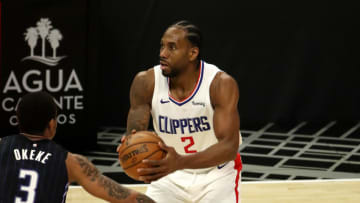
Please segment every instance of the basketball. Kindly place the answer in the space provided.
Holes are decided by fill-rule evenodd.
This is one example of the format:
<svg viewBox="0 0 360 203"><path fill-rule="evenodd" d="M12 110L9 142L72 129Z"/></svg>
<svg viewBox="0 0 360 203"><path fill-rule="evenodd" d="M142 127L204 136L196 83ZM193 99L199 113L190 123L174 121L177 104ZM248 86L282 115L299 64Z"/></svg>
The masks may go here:
<svg viewBox="0 0 360 203"><path fill-rule="evenodd" d="M166 152L161 149L157 143L162 142L161 138L157 136L154 132L146 131L139 131L134 134L128 135L122 144L119 150L119 160L122 167L125 173L130 177L136 180L139 180L139 175L137 171L138 168L148 168L147 164L142 163L142 159L160 160L166 156Z"/></svg>

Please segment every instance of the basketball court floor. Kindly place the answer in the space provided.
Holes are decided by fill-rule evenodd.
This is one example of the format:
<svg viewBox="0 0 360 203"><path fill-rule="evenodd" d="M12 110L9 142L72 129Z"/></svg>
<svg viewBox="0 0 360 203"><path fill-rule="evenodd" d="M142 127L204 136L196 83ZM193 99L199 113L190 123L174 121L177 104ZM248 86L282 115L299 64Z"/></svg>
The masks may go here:
<svg viewBox="0 0 360 203"><path fill-rule="evenodd" d="M261 181L243 182L241 186L241 202L244 203L319 203L356 203L360 202L360 179L348 179L344 180L308 180L302 181L298 180L292 181ZM100 203L104 201L91 196L81 188L78 186L72 186L68 192L67 203L74 203L87 201L85 203ZM128 187L144 193L146 190L147 185L125 185Z"/></svg>
<svg viewBox="0 0 360 203"><path fill-rule="evenodd" d="M302 122L292 125L279 125L275 123L269 123L258 126L246 126L242 129L243 143L239 148L244 164L242 175L242 202L360 202L360 122L342 123L334 121L326 123L314 123ZM119 164L116 149L126 129L118 127L106 127L97 133L99 149L94 151L85 152L86 156L106 175L121 183L126 184L140 191L146 191L146 185L128 178ZM82 189L73 185L69 192L68 202L79 202L83 198L89 202L102 202L88 196Z"/></svg>

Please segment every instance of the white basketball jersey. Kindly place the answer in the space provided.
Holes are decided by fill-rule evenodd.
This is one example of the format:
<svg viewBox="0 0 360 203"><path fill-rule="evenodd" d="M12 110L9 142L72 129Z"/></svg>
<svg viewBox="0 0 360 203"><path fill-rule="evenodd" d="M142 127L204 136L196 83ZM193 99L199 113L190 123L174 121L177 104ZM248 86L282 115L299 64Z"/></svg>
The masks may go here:
<svg viewBox="0 0 360 203"><path fill-rule="evenodd" d="M155 80L155 84L152 102L152 107L151 111L153 120L153 124L155 131L163 140L168 145L174 147L179 154L186 154L199 152L218 142L214 132L213 123L213 118L214 110L211 103L210 96L210 86L215 76L220 70L215 66L201 61L199 74L197 83L192 92L186 99L180 101L172 97L169 90L169 78L164 76L159 66L154 66Z"/></svg>

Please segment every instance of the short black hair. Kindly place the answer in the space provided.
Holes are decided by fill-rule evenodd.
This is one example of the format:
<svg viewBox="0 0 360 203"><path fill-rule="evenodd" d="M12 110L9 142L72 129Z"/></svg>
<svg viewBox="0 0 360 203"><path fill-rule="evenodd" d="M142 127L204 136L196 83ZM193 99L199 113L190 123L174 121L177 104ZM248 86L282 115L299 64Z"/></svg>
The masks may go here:
<svg viewBox="0 0 360 203"><path fill-rule="evenodd" d="M37 134L35 135L41 134L41 136L48 125L51 119L56 119L57 112L57 108L52 96L45 92L35 92L33 93L29 93L23 96L17 108L17 117L19 124L19 128L22 133Z"/></svg>
<svg viewBox="0 0 360 203"><path fill-rule="evenodd" d="M168 27L178 27L186 31L187 35L187 38L193 46L195 46L199 48L199 54L197 58L200 59L200 51L202 47L202 35L201 31L197 26L186 20L182 20L175 23Z"/></svg>

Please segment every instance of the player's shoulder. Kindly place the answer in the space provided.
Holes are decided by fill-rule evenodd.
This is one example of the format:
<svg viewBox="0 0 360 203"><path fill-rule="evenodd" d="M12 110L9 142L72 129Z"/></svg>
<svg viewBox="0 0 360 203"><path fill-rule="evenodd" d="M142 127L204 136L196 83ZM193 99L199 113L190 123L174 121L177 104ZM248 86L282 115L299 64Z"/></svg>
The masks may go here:
<svg viewBox="0 0 360 203"><path fill-rule="evenodd" d="M223 71L217 73L212 82L210 88L210 95L211 101L214 106L218 104L222 103L225 98L230 98L234 97L235 99L238 98L239 94L238 86L236 80L230 75L225 72L221 72Z"/></svg>
<svg viewBox="0 0 360 203"><path fill-rule="evenodd" d="M221 69L214 64L209 63L205 61L200 61L204 64L202 65L205 66L208 71L209 69L212 70L217 71L221 71Z"/></svg>
<svg viewBox="0 0 360 203"><path fill-rule="evenodd" d="M19 139L21 135L17 134L11 134L13 135L8 135L4 137L0 138L0 143L4 143L11 142L14 140L18 140Z"/></svg>
<svg viewBox="0 0 360 203"><path fill-rule="evenodd" d="M154 82L154 67L153 67L151 68L150 68L146 70L139 71L136 75L134 79L134 82L138 82L143 84L147 86L153 84Z"/></svg>
<svg viewBox="0 0 360 203"><path fill-rule="evenodd" d="M232 87L237 88L237 81L229 74L225 72L221 71L219 71L215 76L212 82L211 86L212 86L217 89L219 89L221 86L221 90L223 88L227 88Z"/></svg>
<svg viewBox="0 0 360 203"><path fill-rule="evenodd" d="M135 77L142 78L140 79L145 79L151 77L155 76L154 75L154 71L155 67L151 67L151 68L144 70L138 72Z"/></svg>
<svg viewBox="0 0 360 203"><path fill-rule="evenodd" d="M3 142L6 141L9 137L10 136L6 136L2 138L0 136L0 144L3 140Z"/></svg>
<svg viewBox="0 0 360 203"><path fill-rule="evenodd" d="M146 70L138 72L135 77L132 83L130 90L130 100L133 101L139 101L149 103L151 102L153 91L155 86L154 69L155 68L151 68Z"/></svg>
<svg viewBox="0 0 360 203"><path fill-rule="evenodd" d="M38 144L44 147L46 147L49 152L56 154L56 156L59 156L59 158L64 158L66 159L68 151L68 150L61 145L57 143L53 140L49 139L46 139L39 141Z"/></svg>

